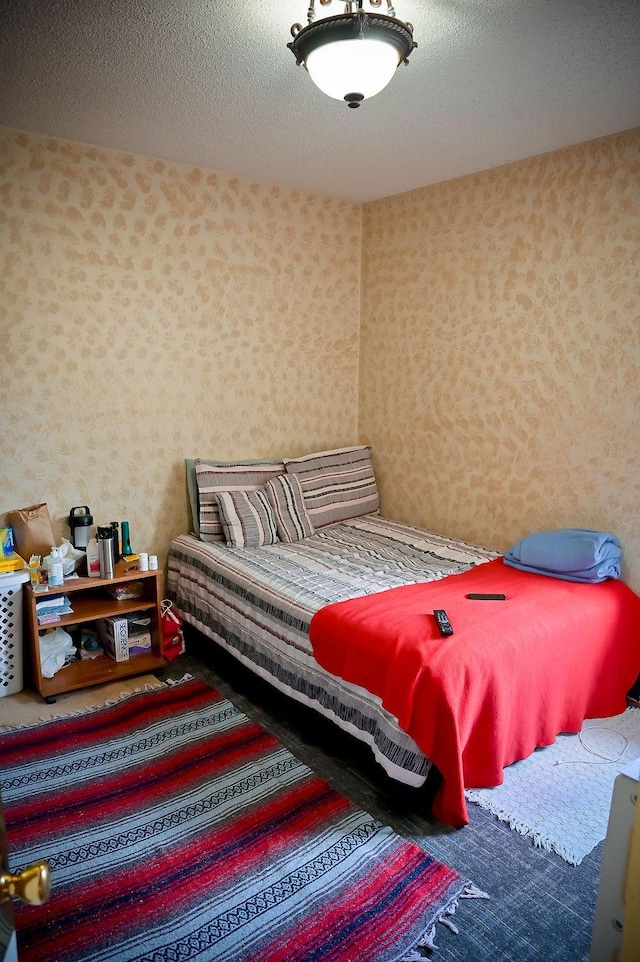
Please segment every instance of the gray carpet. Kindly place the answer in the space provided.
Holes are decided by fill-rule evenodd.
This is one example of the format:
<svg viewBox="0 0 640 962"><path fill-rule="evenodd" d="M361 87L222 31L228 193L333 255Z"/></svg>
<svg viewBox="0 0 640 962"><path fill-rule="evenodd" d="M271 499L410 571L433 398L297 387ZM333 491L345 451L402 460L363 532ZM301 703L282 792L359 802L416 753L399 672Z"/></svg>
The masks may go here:
<svg viewBox="0 0 640 962"><path fill-rule="evenodd" d="M386 778L370 759L368 750L317 715L274 691L195 632L188 633L188 653L173 662L162 677L179 678L186 672L202 677L229 697L242 711L275 735L290 751L352 801L463 874L490 895L490 901L464 900L453 920L460 931L456 934L440 924L435 939L440 951L424 955L442 962L507 962L587 962L603 846L603 842L577 867L571 866L557 856L543 851L477 806L469 804L470 825L458 831L425 817L429 802L423 791L401 788Z"/></svg>

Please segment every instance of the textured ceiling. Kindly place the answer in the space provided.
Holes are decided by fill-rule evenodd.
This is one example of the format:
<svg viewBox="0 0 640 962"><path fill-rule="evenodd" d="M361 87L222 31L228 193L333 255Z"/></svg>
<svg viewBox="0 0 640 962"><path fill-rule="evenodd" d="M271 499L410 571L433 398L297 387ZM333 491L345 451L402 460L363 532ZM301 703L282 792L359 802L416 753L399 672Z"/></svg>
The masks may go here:
<svg viewBox="0 0 640 962"><path fill-rule="evenodd" d="M286 47L292 22L306 23L306 0L0 0L0 125L172 160L362 202L469 173L640 125L640 0L395 0L396 16L413 23L419 46L383 92L354 111L320 93ZM318 15L342 13L344 4L335 0Z"/></svg>

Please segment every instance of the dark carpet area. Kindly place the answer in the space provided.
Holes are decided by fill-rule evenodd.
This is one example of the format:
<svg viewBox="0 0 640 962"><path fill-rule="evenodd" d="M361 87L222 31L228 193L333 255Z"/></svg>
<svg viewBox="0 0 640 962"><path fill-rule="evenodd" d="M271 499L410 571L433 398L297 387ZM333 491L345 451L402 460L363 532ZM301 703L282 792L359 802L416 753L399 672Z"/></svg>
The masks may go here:
<svg viewBox="0 0 640 962"><path fill-rule="evenodd" d="M457 831L430 819L427 792L394 785L374 763L367 748L337 729L314 712L281 695L195 632L188 632L188 652L173 662L161 677L180 678L187 672L203 678L230 698L238 708L275 735L294 754L350 800L467 877L490 896L490 900L463 900L452 920L459 929L457 934L440 924L435 938L439 951L425 954L443 962L501 962L584 962L588 960L603 842L577 867L569 865L558 856L533 847L532 843L475 805L469 804L470 825Z"/></svg>

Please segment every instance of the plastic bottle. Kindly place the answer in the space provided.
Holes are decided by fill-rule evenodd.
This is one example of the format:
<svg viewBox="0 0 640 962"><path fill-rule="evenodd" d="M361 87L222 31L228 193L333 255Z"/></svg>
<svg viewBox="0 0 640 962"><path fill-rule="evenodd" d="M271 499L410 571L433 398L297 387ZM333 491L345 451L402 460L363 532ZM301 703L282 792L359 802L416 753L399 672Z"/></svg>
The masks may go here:
<svg viewBox="0 0 640 962"><path fill-rule="evenodd" d="M48 557L48 581L49 587L62 587L64 583L63 562L57 547L52 547L50 555Z"/></svg>
<svg viewBox="0 0 640 962"><path fill-rule="evenodd" d="M92 538L88 541L86 550L87 568L87 577L100 577L100 569L99 546L96 538Z"/></svg>

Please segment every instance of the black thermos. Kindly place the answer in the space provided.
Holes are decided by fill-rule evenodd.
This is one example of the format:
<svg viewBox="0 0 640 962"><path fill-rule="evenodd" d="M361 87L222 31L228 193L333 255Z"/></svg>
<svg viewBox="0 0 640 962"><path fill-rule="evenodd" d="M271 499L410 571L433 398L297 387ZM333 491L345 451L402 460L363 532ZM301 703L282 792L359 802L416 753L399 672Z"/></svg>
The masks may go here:
<svg viewBox="0 0 640 962"><path fill-rule="evenodd" d="M119 530L119 523L116 521L112 521L110 524L113 531L114 538L113 539L114 562L114 566L120 561L121 557L120 549Z"/></svg>

